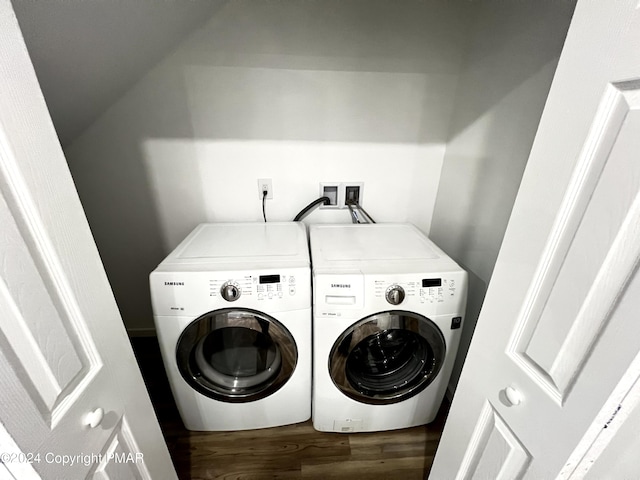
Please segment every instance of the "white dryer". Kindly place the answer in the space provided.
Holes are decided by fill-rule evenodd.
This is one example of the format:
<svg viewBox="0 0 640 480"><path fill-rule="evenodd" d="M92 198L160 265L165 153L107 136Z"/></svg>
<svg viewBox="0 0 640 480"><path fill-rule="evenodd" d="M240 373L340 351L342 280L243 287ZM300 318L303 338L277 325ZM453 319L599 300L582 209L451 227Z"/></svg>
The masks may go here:
<svg viewBox="0 0 640 480"><path fill-rule="evenodd" d="M151 297L157 333L167 374L178 409L187 429L207 431L243 430L269 427L307 421L311 415L311 279L306 228L301 222L269 223L201 224L150 274Z"/></svg>
<svg viewBox="0 0 640 480"><path fill-rule="evenodd" d="M443 400L458 348L467 295L467 273L415 227L409 224L349 224L345 225L313 225L309 231L313 272L313 345L314 349L312 409L313 426L319 431L348 432L390 430L426 424L433 421Z"/></svg>

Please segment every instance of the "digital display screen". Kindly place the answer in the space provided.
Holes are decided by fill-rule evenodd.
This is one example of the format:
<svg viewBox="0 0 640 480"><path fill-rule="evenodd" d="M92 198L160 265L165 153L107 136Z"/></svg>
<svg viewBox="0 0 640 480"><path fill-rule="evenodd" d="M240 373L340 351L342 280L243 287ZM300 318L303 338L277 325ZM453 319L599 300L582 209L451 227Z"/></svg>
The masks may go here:
<svg viewBox="0 0 640 480"><path fill-rule="evenodd" d="M264 284L279 283L280 281L280 275L263 275L259 276L259 282L260 284Z"/></svg>
<svg viewBox="0 0 640 480"><path fill-rule="evenodd" d="M423 288L434 287L438 287L442 286L442 281L441 277L436 279L423 279L422 282L422 286Z"/></svg>

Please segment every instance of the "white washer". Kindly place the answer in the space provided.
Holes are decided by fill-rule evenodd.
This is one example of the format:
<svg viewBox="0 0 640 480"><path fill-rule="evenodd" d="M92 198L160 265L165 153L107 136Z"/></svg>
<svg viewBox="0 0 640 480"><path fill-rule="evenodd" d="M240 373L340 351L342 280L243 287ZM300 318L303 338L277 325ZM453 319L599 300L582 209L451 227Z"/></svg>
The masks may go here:
<svg viewBox="0 0 640 480"><path fill-rule="evenodd" d="M307 233L302 222L268 223L201 224L150 274L151 297L157 333L167 374L177 406L186 428L191 430L216 431L256 429L307 421L311 414L311 284Z"/></svg>
<svg viewBox="0 0 640 480"><path fill-rule="evenodd" d="M462 321L466 305L467 273L415 227L409 224L313 225L309 231L313 272L314 311L313 316L313 340L314 354L312 408L313 426L320 431L341 432L382 431L426 424L434 420L443 399L459 345Z"/></svg>

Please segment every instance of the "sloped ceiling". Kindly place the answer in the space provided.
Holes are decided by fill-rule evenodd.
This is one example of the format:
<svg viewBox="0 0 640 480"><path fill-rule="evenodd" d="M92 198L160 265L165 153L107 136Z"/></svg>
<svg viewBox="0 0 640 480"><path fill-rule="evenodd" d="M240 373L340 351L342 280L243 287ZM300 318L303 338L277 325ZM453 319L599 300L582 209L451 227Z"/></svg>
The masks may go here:
<svg viewBox="0 0 640 480"><path fill-rule="evenodd" d="M226 1L202 0L13 0L13 6L56 129L63 147L72 141L146 72L171 51L184 37L204 23Z"/></svg>

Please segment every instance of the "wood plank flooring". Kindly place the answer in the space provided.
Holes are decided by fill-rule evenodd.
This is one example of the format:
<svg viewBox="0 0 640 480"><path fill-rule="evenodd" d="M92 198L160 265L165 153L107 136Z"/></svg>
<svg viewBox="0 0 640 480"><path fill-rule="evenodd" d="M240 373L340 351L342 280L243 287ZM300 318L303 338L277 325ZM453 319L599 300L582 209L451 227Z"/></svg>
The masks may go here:
<svg viewBox="0 0 640 480"><path fill-rule="evenodd" d="M427 478L449 406L446 400L435 422L430 425L386 432L346 434L315 432L310 421L299 424L266 429L235 432L190 432L183 427L169 388L156 337L132 338L132 343L171 455L180 479L243 479L365 479L370 480L395 479L410 480Z"/></svg>

